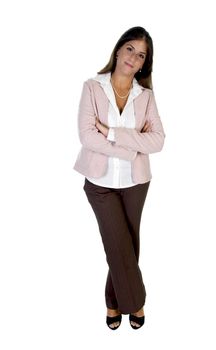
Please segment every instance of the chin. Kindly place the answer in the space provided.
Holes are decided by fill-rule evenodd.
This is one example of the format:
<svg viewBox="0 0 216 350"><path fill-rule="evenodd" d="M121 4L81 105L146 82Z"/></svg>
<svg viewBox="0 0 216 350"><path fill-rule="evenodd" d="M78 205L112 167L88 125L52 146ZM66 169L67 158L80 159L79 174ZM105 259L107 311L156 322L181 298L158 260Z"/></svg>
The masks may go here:
<svg viewBox="0 0 216 350"><path fill-rule="evenodd" d="M130 68L126 67L125 66L123 70L122 68L122 72L124 75L131 76L137 73L135 72L134 71L134 70Z"/></svg>

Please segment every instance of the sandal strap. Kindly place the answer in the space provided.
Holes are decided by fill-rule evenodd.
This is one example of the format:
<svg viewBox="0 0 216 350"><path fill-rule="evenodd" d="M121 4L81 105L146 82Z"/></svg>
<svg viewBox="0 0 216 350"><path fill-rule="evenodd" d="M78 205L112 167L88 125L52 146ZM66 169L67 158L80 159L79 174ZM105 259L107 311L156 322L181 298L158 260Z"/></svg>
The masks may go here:
<svg viewBox="0 0 216 350"><path fill-rule="evenodd" d="M142 326L143 325L145 320L145 316L139 317L138 317L134 315L130 314L129 319L129 320L138 324L140 325L138 326Z"/></svg>
<svg viewBox="0 0 216 350"><path fill-rule="evenodd" d="M122 315L121 314L113 317L107 316L107 324L108 326L116 322L121 322L122 318Z"/></svg>

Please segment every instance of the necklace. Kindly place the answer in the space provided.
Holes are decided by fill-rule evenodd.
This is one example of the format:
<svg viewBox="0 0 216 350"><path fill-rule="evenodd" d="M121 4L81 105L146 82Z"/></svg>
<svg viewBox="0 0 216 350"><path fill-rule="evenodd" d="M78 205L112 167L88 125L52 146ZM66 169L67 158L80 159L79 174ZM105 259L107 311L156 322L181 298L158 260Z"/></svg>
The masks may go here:
<svg viewBox="0 0 216 350"><path fill-rule="evenodd" d="M130 92L132 84L131 85L127 94L123 96L120 96L116 90L113 84L112 78L110 81L111 81L111 86L112 84L113 89L118 97L122 99L123 99L127 98Z"/></svg>

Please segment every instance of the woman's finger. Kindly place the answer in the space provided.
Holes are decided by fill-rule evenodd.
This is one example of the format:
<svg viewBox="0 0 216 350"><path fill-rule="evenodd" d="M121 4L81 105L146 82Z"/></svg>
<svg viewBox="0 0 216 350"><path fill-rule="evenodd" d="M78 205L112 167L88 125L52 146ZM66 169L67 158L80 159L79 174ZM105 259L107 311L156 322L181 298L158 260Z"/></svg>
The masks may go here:
<svg viewBox="0 0 216 350"><path fill-rule="evenodd" d="M147 121L146 120L144 127L143 128L143 132L149 132L151 130L150 123Z"/></svg>
<svg viewBox="0 0 216 350"><path fill-rule="evenodd" d="M148 122L146 122L143 128L143 131L146 132L147 131L149 126Z"/></svg>

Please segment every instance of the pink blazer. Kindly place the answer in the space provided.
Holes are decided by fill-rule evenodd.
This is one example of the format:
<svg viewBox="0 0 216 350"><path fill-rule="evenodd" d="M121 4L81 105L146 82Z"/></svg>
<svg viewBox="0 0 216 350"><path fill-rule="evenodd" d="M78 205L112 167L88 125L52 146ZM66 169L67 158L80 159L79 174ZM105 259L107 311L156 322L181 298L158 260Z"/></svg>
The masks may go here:
<svg viewBox="0 0 216 350"><path fill-rule="evenodd" d="M96 115L103 124L108 125L108 113L109 101L102 87L98 81L90 79L84 83L79 107L78 120L78 124L79 136L82 147L74 165L74 169L83 175L89 177L99 178L105 174L107 169L109 156L131 161L132 163L132 178L135 183L143 183L148 181L152 178L149 159L149 154L161 151L164 143L165 136L162 124L158 112L154 96L152 90L146 88L142 88L142 93L133 100L134 106L136 124L135 129L120 127L114 128L115 132L115 143L109 141L103 134L99 132L95 125ZM151 128L151 132L141 132L146 120L150 122Z"/></svg>

